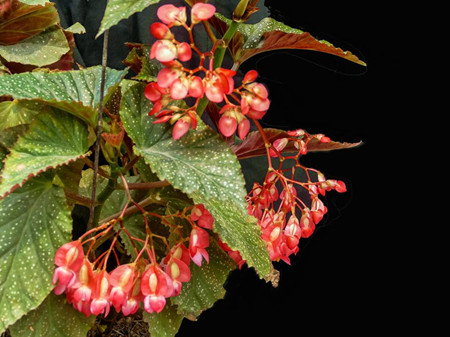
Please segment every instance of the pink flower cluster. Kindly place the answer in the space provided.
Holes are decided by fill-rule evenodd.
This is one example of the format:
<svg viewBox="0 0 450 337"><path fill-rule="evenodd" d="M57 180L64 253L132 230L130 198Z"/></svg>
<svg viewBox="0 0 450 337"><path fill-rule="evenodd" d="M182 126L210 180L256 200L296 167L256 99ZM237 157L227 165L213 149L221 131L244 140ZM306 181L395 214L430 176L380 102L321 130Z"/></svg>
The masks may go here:
<svg viewBox="0 0 450 337"><path fill-rule="evenodd" d="M96 263L92 263L84 253L82 241L78 240L67 243L60 247L55 256L56 269L53 276L54 292L58 295L65 293L68 301L77 310L85 314L86 316L104 314L105 318L109 314L111 306L118 312L128 315L135 313L142 302L146 311L150 313L159 313L165 308L166 298L180 295L182 283L190 281L191 275L189 266L191 260L200 267L204 258L209 264L209 256L206 249L209 245L209 233L203 228L212 229L214 220L209 212L201 205L196 205L192 210L190 217L192 228L190 235L188 248L181 242L174 245L160 263L156 262L156 257L152 246L144 246L143 251L147 251L150 261L143 258L137 258L134 262L120 265L110 272L106 272L106 260L102 268L96 268Z"/></svg>
<svg viewBox="0 0 450 337"><path fill-rule="evenodd" d="M165 67L158 73L156 82L149 83L144 91L146 96L154 105L149 115L155 115L155 123L162 123L169 122L174 125L172 135L174 139L178 139L185 135L190 128L196 129L198 116L196 110L200 100L204 97L215 104L224 103L220 111L221 117L218 124L219 130L224 137L231 137L237 130L239 138L243 139L248 134L250 127L250 122L248 118L261 119L268 109L270 104L266 87L262 84L255 82L258 75L253 69L246 74L240 86L235 88L234 77L237 73L233 70L213 66L214 56L216 45L210 51L202 52L196 47L191 34L193 25L212 17L215 12L215 7L209 4L197 3L192 6L191 13L191 26L187 26L186 21L187 20L185 7L176 7L172 5L164 5L159 8L157 14L162 23L158 22L152 24L150 30L153 36L158 39L151 48L150 58L159 60ZM177 41L170 29L173 26L182 26L190 33L191 43ZM196 69L185 68L182 63L191 60L193 49L200 57L200 63ZM196 100L195 104L187 109L179 107L174 101L186 99L191 97ZM205 66L205 60L209 58L209 65Z"/></svg>
<svg viewBox="0 0 450 337"><path fill-rule="evenodd" d="M319 197L329 191L334 190L341 193L347 190L344 182L331 179L327 180L321 172L301 166L297 161L295 168L286 171L293 175L288 179L281 165L278 169L269 170L262 185L256 182L251 192L248 196L248 212L257 218L262 231L262 238L267 244L271 261L282 260L289 264L290 262L289 256L298 252L298 246L300 238L308 238L314 231L316 226L327 212L327 208ZM302 129L288 132L291 137L278 139L273 142L269 152L272 157L296 159L300 154L306 154L308 142L315 138L322 142L330 142L329 138L320 134L313 136L306 134ZM289 142L293 142L298 151L296 156L284 157L280 154ZM308 178L307 182L296 181L294 173L296 169L304 170ZM308 192L311 202L307 203L298 196L300 189ZM317 176L317 181L310 180L310 172L315 172Z"/></svg>

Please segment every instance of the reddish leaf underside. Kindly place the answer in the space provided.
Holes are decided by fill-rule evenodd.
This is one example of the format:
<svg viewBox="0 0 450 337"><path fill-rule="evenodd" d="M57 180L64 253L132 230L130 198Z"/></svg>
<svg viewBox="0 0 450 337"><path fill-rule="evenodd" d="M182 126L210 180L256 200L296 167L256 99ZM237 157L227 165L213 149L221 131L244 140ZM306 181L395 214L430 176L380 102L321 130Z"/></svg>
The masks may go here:
<svg viewBox="0 0 450 337"><path fill-rule="evenodd" d="M247 138L240 144L234 144L230 146L239 160L259 156L266 155L266 150L264 142L259 132L255 131L248 134ZM314 139L309 142L307 147L309 152L329 151L333 150L354 148L362 144L362 142L354 143L341 142L331 141L327 143L321 143L318 139ZM290 137L286 131L268 128L264 130L267 137L272 144L276 139ZM283 152L297 152L297 150L291 142L284 148Z"/></svg>
<svg viewBox="0 0 450 337"><path fill-rule="evenodd" d="M12 11L0 20L0 45L8 45L15 44L25 39L33 36L43 31L47 28L55 24L59 23L59 18L58 13L53 3L49 2L44 5L29 5L16 1L13 5Z"/></svg>
<svg viewBox="0 0 450 337"><path fill-rule="evenodd" d="M272 31L264 33L263 38L264 41L262 47L246 50L242 50L238 58L239 63L242 63L246 60L255 55L263 52L282 49L311 50L331 54L345 59L352 62L365 66L367 64L362 61L356 56L349 51L345 51L340 48L335 47L331 44L325 41L320 41L314 38L311 34L304 32L302 34L292 33L288 33L281 31Z"/></svg>

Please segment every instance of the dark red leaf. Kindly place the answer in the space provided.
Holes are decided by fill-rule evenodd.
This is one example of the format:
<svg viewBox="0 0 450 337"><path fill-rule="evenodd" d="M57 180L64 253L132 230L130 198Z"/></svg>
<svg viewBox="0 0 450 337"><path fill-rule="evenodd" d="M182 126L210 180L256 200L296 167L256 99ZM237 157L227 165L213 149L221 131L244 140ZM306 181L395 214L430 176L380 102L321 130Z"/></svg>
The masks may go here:
<svg viewBox="0 0 450 337"><path fill-rule="evenodd" d="M255 131L249 134L241 144L232 144L231 147L239 160L243 159L265 155L266 155L266 150L264 142L259 132ZM351 143L331 141L327 143L323 143L314 138L309 142L307 147L309 152L328 151L333 150L353 148L362 144L362 142L355 143ZM283 138L292 137L288 135L286 131L270 128L264 129L264 130L269 142L273 143L276 139ZM283 152L298 152L291 141L284 149Z"/></svg>
<svg viewBox="0 0 450 337"><path fill-rule="evenodd" d="M59 19L58 13L53 3L49 2L44 5L28 5L14 0L11 10L2 18L0 18L0 45L9 45L18 43L22 40L33 36L43 31L47 28L60 22Z"/></svg>

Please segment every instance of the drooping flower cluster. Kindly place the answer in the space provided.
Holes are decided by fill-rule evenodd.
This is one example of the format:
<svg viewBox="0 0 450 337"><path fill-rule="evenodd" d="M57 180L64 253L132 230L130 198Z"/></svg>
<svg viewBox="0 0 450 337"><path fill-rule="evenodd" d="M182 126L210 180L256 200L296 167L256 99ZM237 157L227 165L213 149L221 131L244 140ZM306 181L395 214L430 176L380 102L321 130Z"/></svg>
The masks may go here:
<svg viewBox="0 0 450 337"><path fill-rule="evenodd" d="M201 267L204 258L209 264L209 256L206 250L209 246L209 234L206 229L212 229L214 220L202 204L193 207L189 215L183 217L191 223L191 229L189 238L181 238L179 242L167 248L167 253L158 263L153 244L152 237L160 237L153 234L148 235L145 241L135 238L123 227L117 232L110 249L93 262L89 260L89 254L84 252L83 245L88 242L94 243L99 238L108 233L112 228L109 224L102 227L102 231L93 238L82 241L90 232L79 239L65 244L58 249L55 258L56 267L53 277L54 291L56 295L66 294L68 302L72 304L74 308L87 316L103 314L106 318L112 307L118 312L128 315L135 313L142 302L146 311L150 313L159 313L165 308L166 298L180 295L182 283L190 281L191 275L189 266L191 261ZM117 261L117 266L110 272L106 268L109 255L114 249L114 243L121 230L126 232L130 239L144 244L134 261L126 264L121 264ZM147 253L149 259L143 258L143 253ZM189 241L189 247L185 246L184 241Z"/></svg>
<svg viewBox="0 0 450 337"><path fill-rule="evenodd" d="M327 208L319 197L329 191L346 192L345 182L326 178L322 173L314 169L304 167L298 161L298 157L307 153L307 147L309 142L314 139L323 143L330 142L329 138L321 134L311 135L300 129L288 132L289 137L276 139L270 146L268 152L268 158L278 157L280 163L278 167L274 168L269 158L269 170L264 179L263 184L255 183L252 190L248 196L248 213L256 217L262 230L262 238L267 244L271 261L282 260L289 264L290 262L289 256L298 252L299 239L310 237L316 226L327 212ZM298 152L290 156L284 156L280 153L290 143ZM306 181L301 181L296 174L297 169L306 173ZM283 163L289 160L294 161L294 165L289 168L283 167Z"/></svg>
<svg viewBox="0 0 450 337"><path fill-rule="evenodd" d="M157 14L162 23L158 22L152 24L150 29L152 34L157 40L151 48L150 58L154 58L161 62L164 66L157 75L157 81L149 83L145 90L146 97L153 103L153 107L149 114L155 116L155 123L162 123L169 122L174 125L172 135L174 139L179 139L191 128L196 129L198 116L196 111L200 101L203 97L216 104L222 104L218 126L220 133L226 137L230 137L237 131L239 137L244 140L250 129L250 123L249 118L258 119L262 118L270 106L267 89L263 84L255 82L258 75L256 71L252 70L245 75L241 85L236 88L234 78L236 71L213 66L217 43L210 51L202 52L195 45L192 34L193 26L202 21L207 20L214 15L216 9L213 5L202 3L195 3L191 10L191 26L187 25L186 8L169 5L161 6L158 10ZM178 42L170 29L173 26L183 26L188 32L192 43ZM198 54L200 59L199 64L195 69L186 68L182 63L191 60L193 51ZM180 107L175 101L194 98L196 103L187 108Z"/></svg>

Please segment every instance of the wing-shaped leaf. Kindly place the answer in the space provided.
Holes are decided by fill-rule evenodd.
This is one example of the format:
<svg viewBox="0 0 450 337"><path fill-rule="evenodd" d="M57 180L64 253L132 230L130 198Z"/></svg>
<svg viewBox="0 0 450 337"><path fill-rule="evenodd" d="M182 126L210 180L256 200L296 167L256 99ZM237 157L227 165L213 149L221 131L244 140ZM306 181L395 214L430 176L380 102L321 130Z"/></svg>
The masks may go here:
<svg viewBox="0 0 450 337"><path fill-rule="evenodd" d="M47 172L31 180L21 188L0 201L0 331L4 331L8 326L14 323L25 314L39 306L52 289L52 277L54 266L54 255L59 247L71 239L72 222L62 187L52 185L53 173Z"/></svg>
<svg viewBox="0 0 450 337"><path fill-rule="evenodd" d="M100 36L104 31L115 25L120 21L129 17L135 13L143 11L146 8L151 5L158 3L161 0L109 0L106 7L104 16L101 22L99 30L96 37Z"/></svg>
<svg viewBox="0 0 450 337"><path fill-rule="evenodd" d="M39 337L43 336L60 337L85 337L95 321L95 316L92 315L86 318L83 314L75 310L72 305L68 304L64 296L58 296L51 292L43 303L37 309L32 311L22 318L10 328L12 337Z"/></svg>
<svg viewBox="0 0 450 337"><path fill-rule="evenodd" d="M231 147L240 160L260 156L266 156L266 148L263 139L258 131L254 131L249 133L245 140L239 144L232 145ZM333 150L354 148L362 144L362 142L354 143L331 141L327 143L323 143L314 137L307 145L308 152L329 151ZM277 139L290 137L286 131L270 128L266 128L264 131L268 140L272 143ZM298 152L293 143L287 145L282 152Z"/></svg>
<svg viewBox="0 0 450 337"><path fill-rule="evenodd" d="M22 136L18 140L5 160L5 166L1 174L0 197L4 196L23 184L28 179L42 172L68 163L88 154L89 147L87 126L81 121L75 117L59 110L52 110L51 112L38 115L35 120L31 123L28 131Z"/></svg>
<svg viewBox="0 0 450 337"><path fill-rule="evenodd" d="M12 45L0 46L0 54L6 61L36 66L40 67L54 63L61 59L61 57L70 51L69 45L65 35L62 29L55 25L36 35Z"/></svg>
<svg viewBox="0 0 450 337"><path fill-rule="evenodd" d="M59 23L59 16L54 4L49 2L42 4L43 0L36 0L31 3L31 1L19 1L14 1L14 8L0 23L0 45L8 45L17 43L20 41L38 34L49 27Z"/></svg>
<svg viewBox="0 0 450 337"><path fill-rule="evenodd" d="M230 50L232 51L234 60L240 64L254 55L264 52L280 49L288 49L311 50L331 54L362 65L367 65L363 61L349 51L345 51L332 45L332 44L324 40L318 40L308 33L301 30L292 28L271 18L265 18L255 24L240 24L234 38L230 45ZM229 25L231 21L219 13L215 16Z"/></svg>
<svg viewBox="0 0 450 337"><path fill-rule="evenodd" d="M143 96L144 85L136 84L122 94L121 115L123 125L129 136L135 143L135 151L144 158L161 180L167 180L175 187L189 195L196 192L208 198L215 198L224 202L234 203L242 212L246 212L244 181L239 163L227 144L213 131L199 120L197 130L190 132L179 140L173 140L171 130L165 125L153 124L154 118L147 115L151 108L151 103Z"/></svg>
<svg viewBox="0 0 450 337"><path fill-rule="evenodd" d="M235 269L236 265L220 247L215 239L210 238L210 245L207 249L210 258L210 262L200 267L192 263L190 264L191 275L191 279L188 283L183 283L181 291L178 297L171 298L172 303L178 305L178 312L183 315L192 319L197 317L205 310L213 306L216 301L223 298L225 294L225 290L223 286L231 270Z"/></svg>
<svg viewBox="0 0 450 337"><path fill-rule="evenodd" d="M71 113L95 127L97 119L97 111L100 99L100 93L101 65L80 70L53 72L32 72L16 74L0 77L0 95L10 95L17 99L21 99L43 101L47 104ZM105 99L107 100L115 87L127 73L127 69L121 71L107 68L105 82Z"/></svg>

